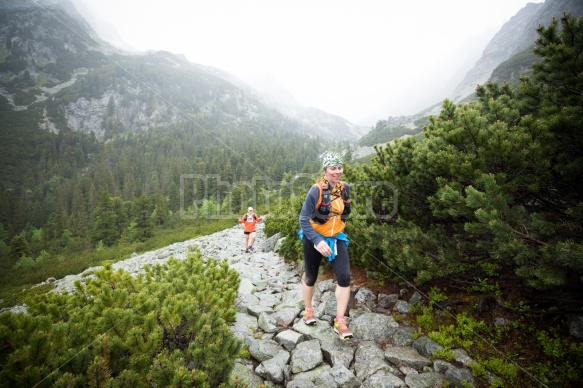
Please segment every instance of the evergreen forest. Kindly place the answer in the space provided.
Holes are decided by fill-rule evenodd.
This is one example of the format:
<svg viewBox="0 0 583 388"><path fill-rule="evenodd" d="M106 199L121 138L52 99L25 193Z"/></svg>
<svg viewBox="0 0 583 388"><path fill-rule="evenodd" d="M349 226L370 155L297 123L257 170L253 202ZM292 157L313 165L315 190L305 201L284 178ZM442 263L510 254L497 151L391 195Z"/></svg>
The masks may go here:
<svg viewBox="0 0 583 388"><path fill-rule="evenodd" d="M3 268L17 270L31 269L41 254L56 257L69 249L79 252L101 246L109 247L122 243L143 242L153 235L156 229L172 227L186 219L214 215L223 220L230 217L236 219L250 201L266 201L265 196L271 185L291 176L291 171L312 173L321 147L319 139L291 135L287 132L273 132L265 122L264 129L253 122L252 135L240 136L249 130L244 122L237 128L213 128L206 122L203 127L186 123L182 126L160 128L138 133L131 132L105 142L83 133L64 131L57 133L35 133L31 135L38 141L38 147L25 158L14 156L13 160L22 161L24 165L16 167L13 181L18 183L0 199L0 212L3 221L0 228L0 251ZM11 271L3 271L4 280L10 284L15 277ZM37 277L26 279L32 283L45 280ZM237 183L257 181L254 187Z"/></svg>

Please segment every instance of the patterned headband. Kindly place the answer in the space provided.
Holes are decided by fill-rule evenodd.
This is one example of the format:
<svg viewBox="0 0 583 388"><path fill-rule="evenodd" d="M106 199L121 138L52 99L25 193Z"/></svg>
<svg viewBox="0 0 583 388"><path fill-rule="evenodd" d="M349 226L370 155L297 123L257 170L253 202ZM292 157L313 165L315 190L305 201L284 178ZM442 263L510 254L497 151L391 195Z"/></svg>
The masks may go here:
<svg viewBox="0 0 583 388"><path fill-rule="evenodd" d="M342 159L340 155L334 152L329 152L325 154L324 155L322 159L322 165L323 169L325 169L331 166L342 165Z"/></svg>

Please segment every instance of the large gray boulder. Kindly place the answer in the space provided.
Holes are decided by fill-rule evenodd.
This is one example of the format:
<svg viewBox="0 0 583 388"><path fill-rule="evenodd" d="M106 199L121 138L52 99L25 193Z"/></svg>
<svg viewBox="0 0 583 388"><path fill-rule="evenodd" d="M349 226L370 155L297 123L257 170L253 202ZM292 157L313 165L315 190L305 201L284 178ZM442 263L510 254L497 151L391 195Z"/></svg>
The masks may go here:
<svg viewBox="0 0 583 388"><path fill-rule="evenodd" d="M365 313L352 320L350 323L350 327L356 337L362 341L369 341L388 342L399 326L393 317L376 313Z"/></svg>

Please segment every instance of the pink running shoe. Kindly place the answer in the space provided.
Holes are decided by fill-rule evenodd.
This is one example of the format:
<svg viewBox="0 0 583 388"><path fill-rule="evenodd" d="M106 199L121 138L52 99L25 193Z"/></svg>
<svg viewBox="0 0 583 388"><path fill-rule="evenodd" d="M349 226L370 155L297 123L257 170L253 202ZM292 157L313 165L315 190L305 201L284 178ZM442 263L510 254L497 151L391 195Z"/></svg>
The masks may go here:
<svg viewBox="0 0 583 388"><path fill-rule="evenodd" d="M354 337L352 332L348 327L346 321L342 318L335 318L334 323L334 331L339 334L340 339L344 340L348 340Z"/></svg>
<svg viewBox="0 0 583 388"><path fill-rule="evenodd" d="M313 325L317 324L317 322L315 318L313 308L306 308L304 312L304 315L303 320L306 325Z"/></svg>

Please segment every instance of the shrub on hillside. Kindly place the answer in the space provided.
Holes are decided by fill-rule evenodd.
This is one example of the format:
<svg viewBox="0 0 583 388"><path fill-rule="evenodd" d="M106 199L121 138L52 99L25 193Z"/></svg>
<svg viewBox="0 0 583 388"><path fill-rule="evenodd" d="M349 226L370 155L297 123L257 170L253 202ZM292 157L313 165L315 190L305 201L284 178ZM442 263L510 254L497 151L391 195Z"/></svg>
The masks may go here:
<svg viewBox="0 0 583 388"><path fill-rule="evenodd" d="M227 386L229 373L241 348L241 342L232 336L229 327L235 320L234 304L239 283L239 273L230 269L225 261L203 260L200 252L194 252L185 260L170 259L167 264L149 268L135 278L122 270L114 272L110 264L87 280L87 286L77 283L77 292L69 294L46 293L29 303L28 314L14 314L7 312L0 315L0 340L3 346L0 352L0 381L2 386L182 386L214 387Z"/></svg>
<svg viewBox="0 0 583 388"><path fill-rule="evenodd" d="M303 198L295 196L292 199L284 201L281 205L275 206L269 214L265 221L265 232L268 237L280 232L282 237L286 237L282 244L279 252L284 258L296 261L302 258L302 253L301 242L297 234L299 227L299 215L303 202Z"/></svg>
<svg viewBox="0 0 583 388"><path fill-rule="evenodd" d="M524 77L516 89L492 83L477 88L478 101L456 105L446 100L439 116L430 118L422 142L411 138L378 150L371 164L349 171L348 181L389 181L399 189L398 216L390 220L358 219L352 226L354 261L389 276L414 276L419 283L435 278L463 280L507 274L517 275L527 286L543 289L581 283L583 276L583 181L580 176L583 166L583 64L583 19L565 15L560 23L555 19L547 28L540 27L535 49L540 61L533 66L531 77ZM361 194L379 204L386 203L388 193L371 186ZM357 201L354 208L364 214L363 204Z"/></svg>

